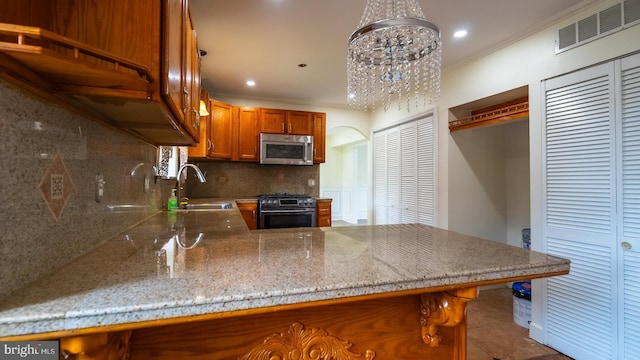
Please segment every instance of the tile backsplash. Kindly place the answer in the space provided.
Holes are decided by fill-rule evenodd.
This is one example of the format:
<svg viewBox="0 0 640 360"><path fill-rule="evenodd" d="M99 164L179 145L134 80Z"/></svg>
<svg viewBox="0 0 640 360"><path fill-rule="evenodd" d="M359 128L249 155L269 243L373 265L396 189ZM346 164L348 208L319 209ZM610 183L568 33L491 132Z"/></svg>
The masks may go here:
<svg viewBox="0 0 640 360"><path fill-rule="evenodd" d="M51 272L100 243L142 220L163 206L175 181L154 179L152 167L156 157L156 148L118 131L110 129L41 99L0 79L0 215L2 230L0 237L0 298L45 274ZM99 174L103 180L103 193L97 202L96 180ZM123 212L121 205L137 205Z"/></svg>
<svg viewBox="0 0 640 360"><path fill-rule="evenodd" d="M3 224L0 239L0 299L41 276L53 272L97 245L110 239L164 207L176 180L155 179L153 167L156 161L156 148L119 131L108 128L42 99L0 79L0 206L0 218ZM206 175L207 183L196 182L193 170L187 170L186 195L195 198L212 197L233 198L249 198L260 194L282 192L319 196L319 165L305 166L262 165L255 163L223 162L198 162L199 166Z"/></svg>
<svg viewBox="0 0 640 360"><path fill-rule="evenodd" d="M204 173L207 181L203 183L198 182L193 174L192 170L188 170L188 175L186 183L186 196L193 198L221 197L228 198L250 198L260 194L280 193L305 194L318 197L319 193L319 165L303 166L275 165L261 165L257 163L229 162L207 162L195 162Z"/></svg>

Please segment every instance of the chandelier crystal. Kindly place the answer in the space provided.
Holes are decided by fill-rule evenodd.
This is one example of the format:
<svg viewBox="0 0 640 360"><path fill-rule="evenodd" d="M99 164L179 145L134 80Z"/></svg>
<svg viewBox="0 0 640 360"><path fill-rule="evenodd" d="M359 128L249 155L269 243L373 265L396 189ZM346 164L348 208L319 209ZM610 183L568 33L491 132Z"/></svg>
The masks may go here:
<svg viewBox="0 0 640 360"><path fill-rule="evenodd" d="M347 65L348 99L350 106L367 112L383 105L385 112L393 101L397 101L400 110L405 100L408 112L413 100L417 106L438 102L440 90L441 44L439 28L432 22L426 19L417 0L367 0L367 4L357 30L352 33L349 39Z"/></svg>

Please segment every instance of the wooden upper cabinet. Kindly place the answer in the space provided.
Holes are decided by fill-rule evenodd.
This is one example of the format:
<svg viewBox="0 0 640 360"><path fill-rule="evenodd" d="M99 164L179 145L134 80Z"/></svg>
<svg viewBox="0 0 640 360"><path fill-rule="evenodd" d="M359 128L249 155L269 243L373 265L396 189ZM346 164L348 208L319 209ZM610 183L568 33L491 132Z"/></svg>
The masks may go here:
<svg viewBox="0 0 640 360"><path fill-rule="evenodd" d="M207 127L207 131L200 130L200 140L196 147L190 148L188 157L196 159L211 159L254 162L260 162L260 132L284 134L288 133L300 135L314 135L313 162L317 164L325 162L326 141L326 113L320 113L234 106L215 100L211 100L210 116L201 118L201 127ZM201 91L202 98L209 98L205 90Z"/></svg>
<svg viewBox="0 0 640 360"><path fill-rule="evenodd" d="M0 0L0 30L3 34L3 40L0 44L0 77L67 108L72 108L87 118L119 128L148 142L159 145L193 145L197 142L199 118L196 114L200 88L198 51L188 6L188 0L120 0L100 1L90 0L58 1L24 0L18 1Z"/></svg>
<svg viewBox="0 0 640 360"><path fill-rule="evenodd" d="M164 30L163 34L165 49L165 54L163 66L163 95L173 114L189 133L197 140L199 136L199 128L200 120L198 111L200 96L200 59L196 36L188 9L188 2L184 0L165 0L165 6L167 10L164 15Z"/></svg>
<svg viewBox="0 0 640 360"><path fill-rule="evenodd" d="M197 44L197 39L196 32L193 27L188 14L188 42L190 44L187 48L187 63L188 67L186 73L185 79L186 85L189 89L190 95L189 93L188 113L185 118L185 126L195 139L198 140L200 122L199 105L201 88L200 69L200 56Z"/></svg>
<svg viewBox="0 0 640 360"><path fill-rule="evenodd" d="M234 160L247 161L259 161L259 136L260 132L259 121L259 110L255 108L238 107L237 128L237 156L234 156Z"/></svg>
<svg viewBox="0 0 640 360"><path fill-rule="evenodd" d="M200 123L198 128L199 134L199 142L194 146L188 147L188 157L193 158L202 159L207 158L209 151L212 145L211 141L209 138L209 126L211 115L207 116L200 116ZM211 104L208 93L205 89L201 89L201 94L200 98L205 104L207 110L210 114L212 113Z"/></svg>
<svg viewBox="0 0 640 360"><path fill-rule="evenodd" d="M166 11L164 18L163 38L165 50L165 55L163 63L163 75L162 82L163 94L171 110L176 116L181 123L184 123L185 111L187 108L187 95L184 88L185 80L182 75L186 72L184 57L186 52L184 48L184 35L183 28L186 22L185 4L185 0L165 0L165 7Z"/></svg>
<svg viewBox="0 0 640 360"><path fill-rule="evenodd" d="M286 126L288 134L305 135L313 135L313 121L311 117L311 113L307 112L299 111L287 111L286 116Z"/></svg>
<svg viewBox="0 0 640 360"><path fill-rule="evenodd" d="M209 129L209 138L211 142L211 146L208 152L208 157L216 159L232 159L232 141L233 135L232 130L233 112L233 108L231 105L215 100L211 100L211 107Z"/></svg>
<svg viewBox="0 0 640 360"><path fill-rule="evenodd" d="M261 132L266 133L282 134L286 133L286 111L277 109L260 109L260 126Z"/></svg>
<svg viewBox="0 0 640 360"><path fill-rule="evenodd" d="M275 109L260 109L260 128L263 133L284 134L313 135L313 123L311 117L311 113L302 111L295 111Z"/></svg>
<svg viewBox="0 0 640 360"><path fill-rule="evenodd" d="M326 113L313 113L312 117L313 119L314 150L313 157L313 163L325 163L326 141Z"/></svg>

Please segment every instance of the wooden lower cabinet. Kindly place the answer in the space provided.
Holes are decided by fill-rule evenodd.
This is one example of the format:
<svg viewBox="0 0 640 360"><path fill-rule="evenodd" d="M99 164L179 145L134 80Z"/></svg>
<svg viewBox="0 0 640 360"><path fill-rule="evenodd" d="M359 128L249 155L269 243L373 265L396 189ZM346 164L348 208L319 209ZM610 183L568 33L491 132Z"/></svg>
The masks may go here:
<svg viewBox="0 0 640 360"><path fill-rule="evenodd" d="M255 309L190 318L154 322L149 327L61 339L61 349L67 354L76 354L75 359L235 359L251 360L264 359L336 359L341 360L362 359L399 359L466 360L466 303L477 297L477 287L434 292L410 293L402 295L383 294L259 309Z"/></svg>
<svg viewBox="0 0 640 360"><path fill-rule="evenodd" d="M331 209L332 199L317 199L316 202L316 217L317 227L328 227L332 226Z"/></svg>
<svg viewBox="0 0 640 360"><path fill-rule="evenodd" d="M237 202L237 206L241 213L249 229L249 230L253 230L257 229L257 203L251 202Z"/></svg>

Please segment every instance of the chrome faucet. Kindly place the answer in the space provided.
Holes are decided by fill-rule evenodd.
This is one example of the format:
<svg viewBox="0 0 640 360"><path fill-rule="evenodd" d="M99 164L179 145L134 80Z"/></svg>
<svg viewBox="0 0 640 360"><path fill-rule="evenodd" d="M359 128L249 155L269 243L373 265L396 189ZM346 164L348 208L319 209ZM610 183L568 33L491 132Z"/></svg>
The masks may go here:
<svg viewBox="0 0 640 360"><path fill-rule="evenodd" d="M204 175L201 171L198 166L194 165L195 164L186 163L179 168L176 179L177 179L177 196L179 204L177 205L181 206L181 203L183 199L181 196L182 190L182 171L189 167L193 168L195 170L198 180L202 183L206 182L206 179Z"/></svg>

